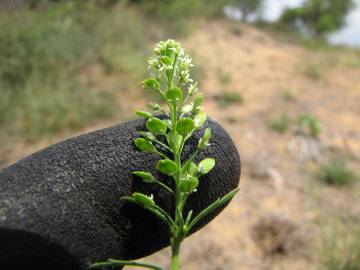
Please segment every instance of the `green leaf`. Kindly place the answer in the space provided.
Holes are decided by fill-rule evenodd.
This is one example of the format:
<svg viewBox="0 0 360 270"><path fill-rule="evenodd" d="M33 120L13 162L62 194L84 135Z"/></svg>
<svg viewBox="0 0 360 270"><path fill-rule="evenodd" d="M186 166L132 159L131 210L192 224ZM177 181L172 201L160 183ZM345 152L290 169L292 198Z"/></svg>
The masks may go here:
<svg viewBox="0 0 360 270"><path fill-rule="evenodd" d="M155 203L152 197L146 195L142 193L136 192L132 194L131 197L137 201L139 203L145 207L150 207L155 205Z"/></svg>
<svg viewBox="0 0 360 270"><path fill-rule="evenodd" d="M195 225L203 218L213 211L232 199L239 190L239 188L237 188L231 191L221 198L219 198L214 202L204 209L190 222L189 226L189 230Z"/></svg>
<svg viewBox="0 0 360 270"><path fill-rule="evenodd" d="M205 122L207 118L207 117L206 113L202 112L199 113L194 117L195 127L198 128L202 126L202 124L203 126Z"/></svg>
<svg viewBox="0 0 360 270"><path fill-rule="evenodd" d="M151 173L142 171L133 171L132 174L137 176L141 178L142 178L143 182L148 183L152 183L156 182L156 180Z"/></svg>
<svg viewBox="0 0 360 270"><path fill-rule="evenodd" d="M203 160L198 164L198 171L200 175L202 175L206 174L212 170L215 165L215 160L212 158L207 158Z"/></svg>
<svg viewBox="0 0 360 270"><path fill-rule="evenodd" d="M153 117L152 113L151 113L144 111L137 110L136 113L138 116L143 117L146 119L148 119L152 117Z"/></svg>
<svg viewBox="0 0 360 270"><path fill-rule="evenodd" d="M206 128L204 133L203 137L199 140L198 147L200 150L204 150L209 144L209 142L211 138L211 132L210 128Z"/></svg>
<svg viewBox="0 0 360 270"><path fill-rule="evenodd" d="M151 264L144 263L131 261L120 260L108 259L107 261L95 263L89 266L87 269L92 269L105 268L103 267L110 268L108 267L112 268L117 267L129 265L127 266L136 266L150 269L155 270L165 270L159 266Z"/></svg>
<svg viewBox="0 0 360 270"><path fill-rule="evenodd" d="M176 87L174 87L169 89L168 90L165 95L167 100L171 103L173 104L177 104L182 101L183 95L182 90Z"/></svg>
<svg viewBox="0 0 360 270"><path fill-rule="evenodd" d="M152 153L156 152L156 147L150 142L143 138L136 138L134 142L135 142L135 144L139 150L145 152Z"/></svg>
<svg viewBox="0 0 360 270"><path fill-rule="evenodd" d="M167 175L171 176L175 174L177 172L178 168L177 164L173 161L168 159L163 159L165 160L160 160L158 161L156 166L159 171Z"/></svg>
<svg viewBox="0 0 360 270"><path fill-rule="evenodd" d="M159 81L153 78L149 78L147 79L143 81L142 81L141 85L146 89L151 89L158 90L160 89L160 85Z"/></svg>
<svg viewBox="0 0 360 270"><path fill-rule="evenodd" d="M155 134L165 135L167 130L167 124L163 121L158 118L153 117L146 121L146 126L150 132L151 132Z"/></svg>
<svg viewBox="0 0 360 270"><path fill-rule="evenodd" d="M180 187L181 192L186 193L190 193L194 191L197 187L199 183L199 181L197 177L193 176L187 176L187 177L181 180Z"/></svg>
<svg viewBox="0 0 360 270"><path fill-rule="evenodd" d="M179 120L176 126L176 129L179 134L184 137L185 137L192 133L195 127L195 121L190 118L183 118Z"/></svg>

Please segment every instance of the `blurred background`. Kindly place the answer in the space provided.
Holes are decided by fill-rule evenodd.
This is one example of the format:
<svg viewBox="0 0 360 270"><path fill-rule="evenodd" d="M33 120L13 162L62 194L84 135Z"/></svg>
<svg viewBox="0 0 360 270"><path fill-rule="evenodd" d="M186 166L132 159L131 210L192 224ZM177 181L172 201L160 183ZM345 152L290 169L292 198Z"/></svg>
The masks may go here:
<svg viewBox="0 0 360 270"><path fill-rule="evenodd" d="M183 268L189 270L292 269L356 270L360 269L360 115L360 0L128 0L51 1L47 0L0 0L0 168L60 140L89 131L134 119L134 110L141 108L153 97L140 89L139 82L146 77L146 59L157 41L170 38L178 39L191 55L196 66L193 74L205 96L205 110L226 128L235 142L241 155L243 168L239 194L225 211L209 225L184 243L182 256ZM168 266L169 249L144 259Z"/></svg>

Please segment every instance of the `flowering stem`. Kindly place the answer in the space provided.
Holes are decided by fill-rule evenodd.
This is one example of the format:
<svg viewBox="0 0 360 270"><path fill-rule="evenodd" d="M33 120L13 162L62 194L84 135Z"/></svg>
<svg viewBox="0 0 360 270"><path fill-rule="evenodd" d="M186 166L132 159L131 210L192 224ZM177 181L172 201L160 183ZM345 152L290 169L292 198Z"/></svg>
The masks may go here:
<svg viewBox="0 0 360 270"><path fill-rule="evenodd" d="M157 43L153 56L149 58L149 67L154 77L146 79L142 84L144 88L152 90L159 94L168 106L168 111L163 110L159 104L150 104L151 112L141 112L141 116L145 117L147 132L139 131L140 137L135 139L134 143L139 150L144 152L158 155L161 159L156 162L156 169L161 173L173 178L173 187L168 186L149 172L141 171L136 171L132 173L148 184L157 184L171 194L175 200L175 208L173 213L168 213L157 204L152 195L135 192L129 196L122 197L125 200L140 205L155 215L167 225L170 233L171 253L171 270L180 270L180 247L188 232L199 221L213 210L230 200L237 190L231 192L210 205L193 218L191 209L187 214L185 219L183 211L188 198L192 193L196 192L200 177L211 171L215 165L215 159L207 158L196 164L194 160L196 155L207 147L211 138L210 128L206 128L198 143L197 148L189 159L182 161L182 152L185 144L195 131L199 131L206 121L206 114L200 110L203 98L197 87L197 83L192 84L190 77L191 58L185 52L178 43L173 40ZM128 261L116 261L110 259L106 262L93 264L90 268L99 268L109 266L118 266L122 265L141 266L156 270L163 270L156 266ZM166 119L156 116L157 112L165 112ZM159 140L157 136L166 137L166 144ZM193 97L193 103L188 102ZM191 108L185 109L184 105Z"/></svg>

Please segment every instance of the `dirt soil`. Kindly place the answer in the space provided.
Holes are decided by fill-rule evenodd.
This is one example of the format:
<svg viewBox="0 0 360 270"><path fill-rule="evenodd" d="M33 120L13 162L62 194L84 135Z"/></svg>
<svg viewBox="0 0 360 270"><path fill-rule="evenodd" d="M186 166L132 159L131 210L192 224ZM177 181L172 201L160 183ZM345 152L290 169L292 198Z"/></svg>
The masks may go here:
<svg viewBox="0 0 360 270"><path fill-rule="evenodd" d="M201 67L204 78L201 82L201 89L205 95L204 107L210 116L220 122L227 130L236 144L242 159L242 173L239 193L228 207L210 224L184 242L181 257L184 270L211 270L290 269L295 270L316 269L318 264L316 250L321 234L320 224L323 216L340 215L353 218L360 224L360 205L352 203L360 197L359 183L350 188L337 188L319 184L313 175L320 162L326 160L334 153L343 153L349 158L351 167L360 172L360 51L344 49L310 49L284 40L271 34L246 25L227 23L212 22L203 24L181 43L194 57L194 63ZM319 140L321 147L319 161L307 160L312 154L305 155L305 161L299 162L299 148L289 152L288 145L296 133L298 116L305 113L318 117L322 129ZM144 105L146 100L140 91L126 91L119 94L119 105L123 113L122 118L94 124L79 133L108 126L116 122L128 120L132 111ZM65 137L61 133L58 137L41 141L34 145L19 144L9 152L10 162ZM268 122L282 114L287 114L294 123L287 132L281 134L270 128ZM244 102L220 104L219 99L224 91L241 94ZM169 248L144 259L168 267ZM123 104L125 94L127 103Z"/></svg>

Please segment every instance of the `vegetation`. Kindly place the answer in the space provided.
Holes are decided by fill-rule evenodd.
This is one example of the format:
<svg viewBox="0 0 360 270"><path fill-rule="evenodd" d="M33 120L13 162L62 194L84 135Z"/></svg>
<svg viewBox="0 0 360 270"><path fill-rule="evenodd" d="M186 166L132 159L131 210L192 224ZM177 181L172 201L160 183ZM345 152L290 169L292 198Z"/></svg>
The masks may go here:
<svg viewBox="0 0 360 270"><path fill-rule="evenodd" d="M235 104L239 104L243 103L244 100L242 95L238 92L225 90L226 91L221 91L219 95L215 97L221 107L227 107L230 105Z"/></svg>
<svg viewBox="0 0 360 270"><path fill-rule="evenodd" d="M357 176L356 175L348 166L345 159L339 158L333 158L327 163L321 165L319 169L317 174L319 179L327 184L339 186L348 185L352 183L356 180Z"/></svg>
<svg viewBox="0 0 360 270"><path fill-rule="evenodd" d="M260 10L262 6L263 1L261 0L233 0L233 6L237 7L241 12L242 18L241 16L242 21L247 22L249 21L249 16L252 14L254 14Z"/></svg>
<svg viewBox="0 0 360 270"><path fill-rule="evenodd" d="M146 67L141 60L148 52L154 38L163 36L166 32L183 33L190 21L189 17L195 17L201 13L213 16L220 7L215 5L208 5L203 1L167 1L165 6L159 1L131 1L122 4L118 1L101 1L97 4L81 1L40 1L28 2L30 8L24 7L9 11L0 10L0 90L1 94L0 105L0 137L4 142L16 134L26 139L33 140L65 130L78 129L97 119L114 115L116 105L114 101L115 86L106 87L94 84L90 76L86 75L88 68L99 66L99 75L119 74L123 77L138 79L145 73ZM123 79L117 83L116 88L127 88L128 84L127 80ZM172 16L178 12L178 20L171 20ZM146 17L152 15L151 21ZM157 11L150 14L153 9Z"/></svg>
<svg viewBox="0 0 360 270"><path fill-rule="evenodd" d="M268 126L272 129L282 134L286 132L289 128L291 123L290 119L287 114L284 113L282 114L276 118L270 121L269 120Z"/></svg>
<svg viewBox="0 0 360 270"><path fill-rule="evenodd" d="M337 222L334 226L333 223L330 227L330 231L325 231L324 236L321 242L321 246L318 253L319 261L321 270L356 270L360 269L360 230L357 228L350 228L354 226L345 225L341 222Z"/></svg>
<svg viewBox="0 0 360 270"><path fill-rule="evenodd" d="M0 21L0 89L2 98L0 100L0 128L2 132L2 137L9 137L12 133L19 134L28 139L32 139L69 129L79 128L100 117L109 117L114 113L113 91L92 84L91 80L81 82L81 75L88 67L99 63L106 71L111 72L115 71L139 76L145 72L145 66L139 66L135 60L142 56L136 49L142 52L147 51L148 38L144 27L141 23L141 17L121 7L110 12L106 9L75 2L67 2L50 6L46 11L38 10L19 9L8 14L1 10ZM128 32L130 26L138 31ZM116 12L122 12L122 16L117 16ZM19 16L23 20L14 20ZM128 33L125 36L119 33Z"/></svg>
<svg viewBox="0 0 360 270"><path fill-rule="evenodd" d="M223 85L227 85L231 82L231 78L232 79L230 74L226 72L225 72L221 69L219 69L218 72L218 78L219 82Z"/></svg>
<svg viewBox="0 0 360 270"><path fill-rule="evenodd" d="M304 72L307 77L313 80L317 80L321 78L321 73L318 67L314 64L308 63L305 68Z"/></svg>
<svg viewBox="0 0 360 270"><path fill-rule="evenodd" d="M194 132L201 129L205 124L207 116L201 109L203 97L194 81L190 78L191 58L185 52L179 43L173 40L157 43L152 56L148 60L151 77L142 82L143 87L158 94L166 104L166 109L161 108L159 104L150 103L151 112L137 111L138 115L145 118L147 131L139 131L140 137L133 142L140 151L157 155L161 158L156 164L156 168L159 172L172 178L173 184L169 186L161 180L155 178L150 172L136 171L132 173L145 183L158 185L173 196L175 201L175 208L173 213L168 213L158 205L152 196L137 192L123 198L125 200L140 205L155 215L168 226L172 253L171 262L171 270L181 269L179 260L181 243L185 238L190 230L201 220L214 210L230 200L238 192L237 188L208 206L194 217L192 210L185 212L186 202L190 195L195 192L199 184L199 178L212 170L216 163L214 159L208 157L196 164L195 159L199 152L203 151L210 145L211 135L211 128L205 128L196 149L189 159L182 161L183 148ZM119 261L111 259L105 262L95 263L90 268L100 268L110 266L135 265L130 261ZM146 264L140 264L144 267L154 269L162 269L157 266ZM158 118L159 114L165 114L165 119ZM164 138L165 143L160 139ZM192 98L193 102L189 102Z"/></svg>
<svg viewBox="0 0 360 270"><path fill-rule="evenodd" d="M345 21L345 17L349 11L350 11L354 4L354 0L306 0L301 7L295 8L290 8L284 11L280 19L281 22L295 28L304 26L310 35L317 37L322 37L326 34L330 32L334 31L340 28L344 25Z"/></svg>
<svg viewBox="0 0 360 270"><path fill-rule="evenodd" d="M315 117L308 114L301 114L299 118L299 124L302 129L311 136L315 138L317 138L319 135L321 131L321 128L319 120Z"/></svg>
<svg viewBox="0 0 360 270"><path fill-rule="evenodd" d="M293 92L289 89L285 90L281 93L281 95L283 99L284 100L288 102L292 102L296 100L296 98Z"/></svg>

